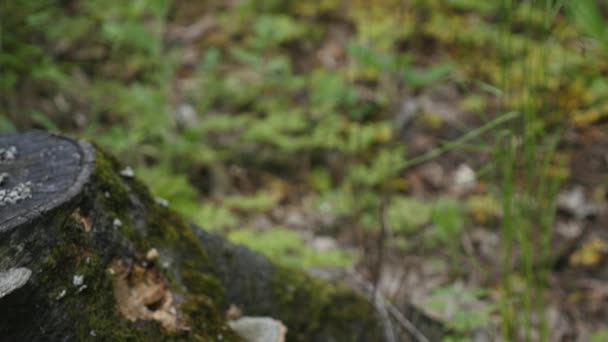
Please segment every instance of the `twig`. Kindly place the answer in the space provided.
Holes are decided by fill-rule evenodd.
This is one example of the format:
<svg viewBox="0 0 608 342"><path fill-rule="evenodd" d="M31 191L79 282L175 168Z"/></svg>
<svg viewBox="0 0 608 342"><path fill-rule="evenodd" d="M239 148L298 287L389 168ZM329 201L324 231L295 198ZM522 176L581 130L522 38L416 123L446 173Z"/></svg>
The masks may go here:
<svg viewBox="0 0 608 342"><path fill-rule="evenodd" d="M173 28L169 30L167 36L170 41L177 41L183 44L188 44L193 42L212 30L217 26L217 22L214 17L210 15L207 15L202 17L198 20L192 24L186 27L179 27Z"/></svg>
<svg viewBox="0 0 608 342"><path fill-rule="evenodd" d="M353 269L346 270L351 278L357 282L370 296L370 298L375 308L384 319L390 321L388 314L392 315L395 320L412 336L419 342L430 342L428 338L408 319L392 304L384 299L381 293L377 292L374 296L375 291L375 287L364 279ZM390 326L393 325L390 323L384 323Z"/></svg>
<svg viewBox="0 0 608 342"><path fill-rule="evenodd" d="M379 208L379 213L380 235L378 238L377 255L375 267L373 271L373 281L374 291L373 295L375 296L379 285L382 272L382 268L384 261L384 255L385 243L387 232L387 227L385 217L385 209L387 205L388 199L386 196L382 198Z"/></svg>
<svg viewBox="0 0 608 342"><path fill-rule="evenodd" d="M390 318L389 313L387 309L386 302L382 297L382 296L377 290L373 298L376 309L383 318L384 326L384 331L387 342L397 342L398 340L397 335L393 326L393 323Z"/></svg>
<svg viewBox="0 0 608 342"><path fill-rule="evenodd" d="M519 116L519 112L509 112L469 132L454 140L446 142L443 146L434 149L428 152L414 158L406 161L401 165L401 169L407 168L424 163L438 157L443 154L455 149L461 146L467 142L475 138L480 136L494 128L503 124Z"/></svg>
<svg viewBox="0 0 608 342"><path fill-rule="evenodd" d="M389 311L398 322L420 342L429 342L428 338L422 334L419 329L417 329L415 325L408 319L395 307L389 303L388 307Z"/></svg>
<svg viewBox="0 0 608 342"><path fill-rule="evenodd" d="M378 238L377 258L374 273L372 298L373 298L379 312L385 319L385 335L388 342L397 342L397 338L387 310L383 300L379 295L379 285L382 274L382 268L384 261L385 243L387 232L387 227L385 217L385 209L387 205L388 199L387 197L383 197L380 204L379 211L380 235Z"/></svg>
<svg viewBox="0 0 608 342"><path fill-rule="evenodd" d="M364 287L369 296L369 299L380 316L381 316L384 327L384 334L387 342L396 342L398 341L393 324L387 309L386 303L383 298L381 294L377 290L377 286L371 284L362 279L355 271L350 272L353 277L358 283Z"/></svg>

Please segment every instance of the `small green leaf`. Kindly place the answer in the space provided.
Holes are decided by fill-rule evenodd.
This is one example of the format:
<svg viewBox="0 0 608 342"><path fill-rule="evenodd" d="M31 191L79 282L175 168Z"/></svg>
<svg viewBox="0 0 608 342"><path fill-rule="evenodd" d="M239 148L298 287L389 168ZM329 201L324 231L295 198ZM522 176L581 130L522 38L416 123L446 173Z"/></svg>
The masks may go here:
<svg viewBox="0 0 608 342"><path fill-rule="evenodd" d="M387 219L391 228L395 231L407 233L412 232L418 229L423 225L429 222L431 218L432 206L426 203L422 202L410 197L396 197L391 202L387 210Z"/></svg>
<svg viewBox="0 0 608 342"><path fill-rule="evenodd" d="M9 118L4 116L0 116L0 132L3 133L15 132L16 131L16 127L15 126Z"/></svg>
<svg viewBox="0 0 608 342"><path fill-rule="evenodd" d="M54 132L59 132L60 130L51 119L49 119L46 115L42 113L37 111L34 111L30 113L30 117L32 121L40 125L45 129Z"/></svg>
<svg viewBox="0 0 608 342"><path fill-rule="evenodd" d="M422 88L437 82L441 79L446 77L452 73L454 69L454 65L451 63L443 63L431 67L426 69L421 69L409 68L404 71L403 76L406 82L411 86L417 88Z"/></svg>
<svg viewBox="0 0 608 342"><path fill-rule="evenodd" d="M299 267L303 267L340 266L340 267L352 265L354 261L353 256L340 249L333 249L325 251L316 251L308 247L301 235L295 231L282 227L276 227L272 229L263 231L256 231L248 229L243 229L235 231L229 234L229 237L232 241L246 245L253 249L286 266Z"/></svg>
<svg viewBox="0 0 608 342"><path fill-rule="evenodd" d="M433 227L433 238L441 242L446 243L453 241L459 241L459 237L464 227L465 222L464 218L462 205L457 201L449 199L441 198L436 203L433 209L432 217Z"/></svg>

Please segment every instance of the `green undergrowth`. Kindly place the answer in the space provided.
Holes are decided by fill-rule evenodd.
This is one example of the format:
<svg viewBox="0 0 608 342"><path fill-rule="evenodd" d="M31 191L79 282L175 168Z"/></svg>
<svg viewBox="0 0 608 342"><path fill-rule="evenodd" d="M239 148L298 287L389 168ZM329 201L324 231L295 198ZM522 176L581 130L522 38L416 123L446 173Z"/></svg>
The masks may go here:
<svg viewBox="0 0 608 342"><path fill-rule="evenodd" d="M309 268L323 266L350 266L353 262L353 256L350 254L340 249L334 249L321 251L317 251L308 246L304 238L297 232L285 228L277 227L266 231L258 232L250 230L240 230L232 232L228 236L233 242L244 244L256 251L265 255L280 264L293 267L304 267Z"/></svg>

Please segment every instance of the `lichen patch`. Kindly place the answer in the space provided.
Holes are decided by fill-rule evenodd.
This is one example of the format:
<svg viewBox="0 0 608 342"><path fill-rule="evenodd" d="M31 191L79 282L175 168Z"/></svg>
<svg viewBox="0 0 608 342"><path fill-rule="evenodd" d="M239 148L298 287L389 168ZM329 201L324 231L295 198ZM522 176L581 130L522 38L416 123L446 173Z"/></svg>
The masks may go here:
<svg viewBox="0 0 608 342"><path fill-rule="evenodd" d="M180 321L171 291L169 289L162 274L154 268L145 268L138 265L128 266L123 260L115 260L107 271L113 276L113 285L114 295L120 314L130 321L145 320L154 320L158 322L167 330L173 332L180 330L188 330L186 326Z"/></svg>
<svg viewBox="0 0 608 342"><path fill-rule="evenodd" d="M78 287L82 285L83 285L84 281L84 276L82 275L77 274L73 276L73 280L72 281L73 285Z"/></svg>
<svg viewBox="0 0 608 342"><path fill-rule="evenodd" d="M15 204L21 201L28 199L32 197L32 182L27 182L25 183L18 183L15 187L8 189L0 189L0 207L10 204Z"/></svg>
<svg viewBox="0 0 608 342"><path fill-rule="evenodd" d="M7 148L0 148L0 162L14 161L16 159L17 153L17 149L15 146L11 146Z"/></svg>

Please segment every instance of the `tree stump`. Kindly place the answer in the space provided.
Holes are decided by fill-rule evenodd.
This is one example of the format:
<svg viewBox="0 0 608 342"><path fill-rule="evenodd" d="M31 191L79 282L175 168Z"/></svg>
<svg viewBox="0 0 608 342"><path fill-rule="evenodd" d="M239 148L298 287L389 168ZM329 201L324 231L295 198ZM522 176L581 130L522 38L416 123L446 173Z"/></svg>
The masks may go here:
<svg viewBox="0 0 608 342"><path fill-rule="evenodd" d="M88 142L50 133L38 131L0 136L0 341L9 341L239 341L243 340L226 321L228 307L236 307L246 316L271 317L283 323L274 325L287 328L286 341L382 341L385 336L383 321L364 297L342 284L315 279L301 271L280 266L252 251L187 223L160 201L154 200L147 188L135 178L132 170L123 166L111 156ZM438 326L417 318L428 336L441 336Z"/></svg>
<svg viewBox="0 0 608 342"><path fill-rule="evenodd" d="M78 142L63 137L37 133L26 133L28 134L0 136L0 233L6 233L19 226L30 226L33 221L65 203L69 202L82 191L83 186L89 179L93 168L94 152L91 146L84 141Z"/></svg>
<svg viewBox="0 0 608 342"><path fill-rule="evenodd" d="M288 328L286 341L376 341L382 339L381 324L367 300L346 287L317 280L300 271L277 266L264 257L186 223L162 203L157 203L131 172L106 153L86 142L44 132L25 133L0 136L0 341L140 340L145 341L191 340L196 341L237 341L242 339L228 326L224 313L230 305L237 305L246 316L269 316L281 321Z"/></svg>

